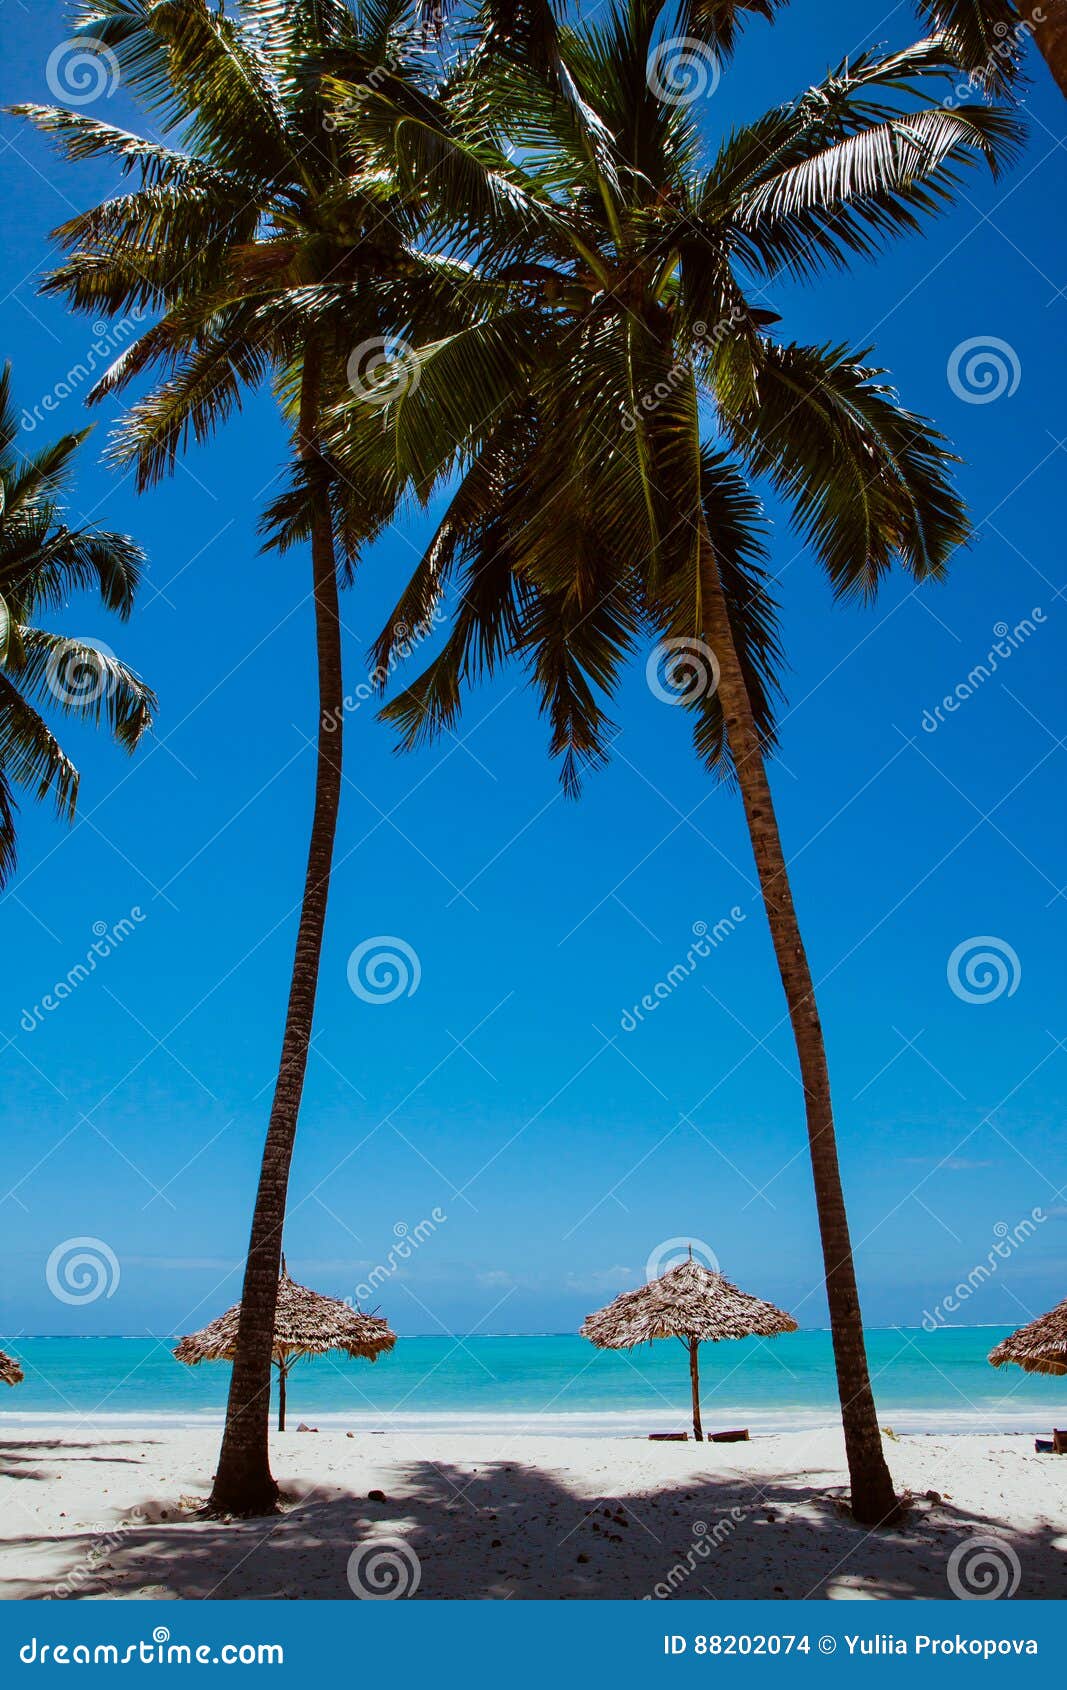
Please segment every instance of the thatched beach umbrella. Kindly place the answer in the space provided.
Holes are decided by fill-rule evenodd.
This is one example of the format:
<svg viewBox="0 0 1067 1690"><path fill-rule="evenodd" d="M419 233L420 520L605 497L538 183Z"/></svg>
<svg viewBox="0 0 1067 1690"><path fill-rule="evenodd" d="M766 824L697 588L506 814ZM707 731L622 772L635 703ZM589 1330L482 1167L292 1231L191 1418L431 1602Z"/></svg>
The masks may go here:
<svg viewBox="0 0 1067 1690"><path fill-rule="evenodd" d="M798 1330L795 1320L777 1307L746 1293L691 1258L637 1289L622 1293L613 1303L586 1318L580 1333L600 1348L631 1349L639 1344L669 1337L678 1338L689 1351L694 1437L703 1442L700 1408L698 1352L700 1343L757 1335L769 1337Z"/></svg>
<svg viewBox="0 0 1067 1690"><path fill-rule="evenodd" d="M0 1350L0 1382L13 1386L23 1381L24 1375L21 1366L4 1352Z"/></svg>
<svg viewBox="0 0 1067 1690"><path fill-rule="evenodd" d="M286 1384L289 1371L296 1360L336 1351L372 1362L395 1345L396 1337L384 1319L361 1313L339 1300L325 1296L291 1280L283 1258L276 1306L273 1358L279 1378L279 1430L285 1430ZM232 1361L235 1354L240 1308L239 1302L198 1333L183 1337L173 1352L177 1359L191 1366L210 1360Z"/></svg>
<svg viewBox="0 0 1067 1690"><path fill-rule="evenodd" d="M1067 1298L1051 1311L1013 1333L994 1348L987 1359L996 1367L1009 1363L1017 1364L1026 1371L1061 1376L1067 1373Z"/></svg>

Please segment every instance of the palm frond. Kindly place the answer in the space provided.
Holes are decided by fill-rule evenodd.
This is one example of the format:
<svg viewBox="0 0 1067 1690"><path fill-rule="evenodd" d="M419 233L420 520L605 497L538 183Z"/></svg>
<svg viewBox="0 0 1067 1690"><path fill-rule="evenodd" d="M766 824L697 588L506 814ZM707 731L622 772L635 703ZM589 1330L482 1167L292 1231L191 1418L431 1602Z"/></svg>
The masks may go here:
<svg viewBox="0 0 1067 1690"><path fill-rule="evenodd" d="M26 700L4 674L0 674L0 786L10 795L10 782L25 787L38 801L53 796L58 814L69 821L75 813L79 781L78 771L63 751L42 717ZM13 809L5 813L0 799L0 836L14 827ZM4 849L0 844L0 886L4 883L2 864Z"/></svg>
<svg viewBox="0 0 1067 1690"><path fill-rule="evenodd" d="M83 717L95 725L106 724L116 742L131 752L150 725L158 702L153 692L134 671L106 648L36 628L22 628L24 656L17 669L7 675L25 699L58 709L62 714Z"/></svg>
<svg viewBox="0 0 1067 1690"><path fill-rule="evenodd" d="M1019 74L1026 37L1025 7L1010 0L917 0L917 9L928 25L943 35L962 69L972 74L977 85L989 91L1002 92L1009 88Z"/></svg>
<svg viewBox="0 0 1067 1690"><path fill-rule="evenodd" d="M794 508L802 532L810 539L838 595L873 597L882 578L897 561L918 580L942 574L949 557L969 534L965 509L949 478L956 460L943 436L925 419L904 409L877 369L864 365L863 356L835 346L777 345L759 342L751 367L737 379L726 360L720 364L716 392L721 414L738 451L755 473L769 475Z"/></svg>

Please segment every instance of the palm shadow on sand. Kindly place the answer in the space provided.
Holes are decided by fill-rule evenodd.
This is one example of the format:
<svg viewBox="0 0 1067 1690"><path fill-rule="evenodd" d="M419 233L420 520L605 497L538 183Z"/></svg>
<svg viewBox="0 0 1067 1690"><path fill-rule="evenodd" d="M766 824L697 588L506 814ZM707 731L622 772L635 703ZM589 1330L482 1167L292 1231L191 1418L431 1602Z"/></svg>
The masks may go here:
<svg viewBox="0 0 1067 1690"><path fill-rule="evenodd" d="M32 1598L55 1594L91 1597L171 1596L181 1599L354 1599L353 1582L380 1595L400 1584L417 1599L662 1599L943 1598L954 1595L949 1571L954 1552L966 1560L972 1540L996 1538L992 1567L1007 1587L1018 1567L1018 1597L1059 1598L1067 1594L1067 1571L1059 1531L1050 1527L1021 1533L994 1513L967 1513L949 1500L916 1500L902 1527L873 1534L850 1520L839 1489L787 1471L753 1482L737 1472L686 1478L657 1490L591 1499L572 1492L563 1478L514 1461L488 1462L472 1471L427 1461L412 1463L405 1480L385 1501L370 1501L360 1490L356 1456L351 1489L310 1489L288 1497L283 1513L271 1519L219 1522L183 1515L180 1498L143 1497L124 1525L117 1513L105 1540L86 1532L64 1539L59 1563L48 1538L9 1536L4 1550L20 1576L8 1581L7 1594ZM27 1439L20 1458L29 1463L45 1454Z"/></svg>

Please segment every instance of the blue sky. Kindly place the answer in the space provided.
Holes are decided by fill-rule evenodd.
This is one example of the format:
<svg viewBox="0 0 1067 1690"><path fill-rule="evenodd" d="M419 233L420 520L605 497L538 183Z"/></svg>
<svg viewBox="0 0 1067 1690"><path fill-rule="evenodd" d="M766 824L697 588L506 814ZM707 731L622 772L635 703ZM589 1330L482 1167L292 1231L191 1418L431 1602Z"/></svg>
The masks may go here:
<svg viewBox="0 0 1067 1690"><path fill-rule="evenodd" d="M346 787L315 1040L293 1173L287 1252L296 1275L344 1296L435 1208L444 1217L379 1296L400 1332L572 1330L589 1309L641 1278L651 1250L676 1236L706 1241L731 1277L820 1326L826 1315L794 1057L737 797L710 784L692 759L683 713L653 699L638 666L620 703L618 755L577 806L562 799L533 707L514 675L472 698L459 741L401 760L367 705L349 718ZM1063 786L1062 343L1064 106L1039 61L1032 64L1026 156L1000 183L973 172L953 213L853 274L767 294L792 336L874 347L910 406L933 416L956 443L977 533L946 584L914 592L894 581L874 609L839 608L773 500L775 562L792 667L775 792L826 1024L844 1170L868 1321L914 1323L1035 1208L1045 1217L959 1316L979 1323L1020 1322L1064 1296L1067 1242L1061 1124L1065 1096ZM24 809L21 872L3 901L0 1327L7 1333L184 1331L235 1299L280 1033L312 795L312 632L307 558L260 556L253 530L286 448L268 402L254 399L209 449L191 451L173 481L144 497L99 461L112 404L83 455L77 512L136 535L152 558L141 604L126 628L77 599L62 626L115 647L150 679L161 699L157 732L132 762L89 733L63 728L84 775L76 828ZM54 224L111 190L106 169L60 165L42 139L3 120L3 337L20 405L31 411L88 355L93 327L35 292ZM709 135L796 93L860 45L914 34L910 8L836 0L753 25L706 110ZM344 603L348 690L366 676L368 641L428 529L411 519L379 543ZM5 8L5 99L47 99L45 61L65 33L60 4ZM113 1295L85 1306L58 1302L45 1282L51 1251L82 1236L104 1241L120 1267ZM362 1002L347 983L350 953L380 935L401 939L419 958L418 990L387 1004ZM974 1004L949 990L948 958L974 936L997 939L1016 989ZM993 337L1019 382L989 404L959 396L947 374L956 347ZM932 733L922 720L989 653L998 623L1012 627L1043 613L1001 668ZM631 1032L623 1015L686 957L698 921L712 927L737 908L733 932ZM133 930L56 1011L35 1015L45 995L124 917ZM85 421L78 392L29 436L33 444ZM140 123L121 90L99 107L111 121Z"/></svg>

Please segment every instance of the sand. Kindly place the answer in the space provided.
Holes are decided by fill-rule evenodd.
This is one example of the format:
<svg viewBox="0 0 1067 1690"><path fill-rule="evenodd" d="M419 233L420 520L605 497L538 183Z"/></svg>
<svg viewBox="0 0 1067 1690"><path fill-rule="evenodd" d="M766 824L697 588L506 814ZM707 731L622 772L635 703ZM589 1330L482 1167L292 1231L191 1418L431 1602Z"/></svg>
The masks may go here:
<svg viewBox="0 0 1067 1690"><path fill-rule="evenodd" d="M1020 1436L912 1436L885 1444L895 1480L915 1498L902 1526L874 1534L856 1526L841 1505L846 1483L841 1437L831 1431L767 1435L736 1445L657 1444L637 1438L571 1438L505 1434L273 1434L273 1464L286 1497L282 1513L268 1520L221 1522L195 1516L209 1489L218 1429L92 1432L33 1430L0 1430L0 1595L7 1598L342 1599L398 1590L415 1599L796 1598L864 1599L949 1597L969 1587L1039 1598L1067 1597L1067 1459L1034 1454L1033 1439Z"/></svg>

